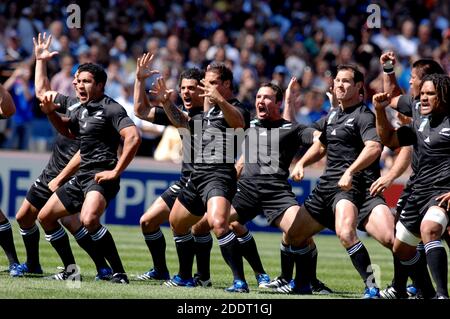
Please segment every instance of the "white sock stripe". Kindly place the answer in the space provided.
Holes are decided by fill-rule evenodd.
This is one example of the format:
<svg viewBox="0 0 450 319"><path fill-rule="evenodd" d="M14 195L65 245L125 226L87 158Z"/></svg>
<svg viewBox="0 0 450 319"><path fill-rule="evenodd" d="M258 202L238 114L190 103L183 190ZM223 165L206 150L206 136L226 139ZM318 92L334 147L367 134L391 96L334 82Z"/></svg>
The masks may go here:
<svg viewBox="0 0 450 319"><path fill-rule="evenodd" d="M11 225L9 221L8 221L4 224L0 225L0 232L3 231L5 231L11 229Z"/></svg>
<svg viewBox="0 0 450 319"><path fill-rule="evenodd" d="M27 236L31 235L40 229L38 227L36 223L34 226L29 229L24 229L20 228L20 234L23 236Z"/></svg>
<svg viewBox="0 0 450 319"><path fill-rule="evenodd" d="M301 248L295 248L291 246L290 247L290 252L297 255L304 255L308 253L312 250L310 246L308 246Z"/></svg>
<svg viewBox="0 0 450 319"><path fill-rule="evenodd" d="M246 242L250 241L253 237L251 233L249 231L245 236L241 237L237 237L238 240L240 244L246 243Z"/></svg>
<svg viewBox="0 0 450 319"><path fill-rule="evenodd" d="M400 261L401 264L407 266L411 266L415 264L419 261L420 257L420 253L418 251L415 256L411 259L406 261Z"/></svg>
<svg viewBox="0 0 450 319"><path fill-rule="evenodd" d="M51 234L47 234L45 235L45 239L50 242L53 241L55 241L65 236L66 234L65 230L61 227L57 230L57 231Z"/></svg>
<svg viewBox="0 0 450 319"><path fill-rule="evenodd" d="M180 236L175 236L173 237L175 242L175 243L179 243L186 242L193 239L193 237L192 233L188 233L188 234Z"/></svg>
<svg viewBox="0 0 450 319"><path fill-rule="evenodd" d="M425 252L428 253L431 249L440 248L442 247L443 248L442 242L439 240L434 240L436 241L427 242L429 243L425 244Z"/></svg>
<svg viewBox="0 0 450 319"><path fill-rule="evenodd" d="M421 243L416 246L416 250L424 250L425 248L424 244L422 243Z"/></svg>
<svg viewBox="0 0 450 319"><path fill-rule="evenodd" d="M153 233L149 234L143 234L145 241L151 241L156 240L164 236L160 228L159 230Z"/></svg>
<svg viewBox="0 0 450 319"><path fill-rule="evenodd" d="M347 250L348 254L349 255L351 256L352 255L356 252L363 247L363 246L362 242L359 242Z"/></svg>
<svg viewBox="0 0 450 319"><path fill-rule="evenodd" d="M282 244L280 244L280 250L284 252L288 252L290 251L289 246L286 246Z"/></svg>
<svg viewBox="0 0 450 319"><path fill-rule="evenodd" d="M89 234L86 228L84 227L82 227L78 232L73 235L75 239L75 240L79 240L84 237L84 236L89 235Z"/></svg>
<svg viewBox="0 0 450 319"><path fill-rule="evenodd" d="M234 233L233 232L229 232L226 236L218 240L219 246L224 246L233 241L236 237Z"/></svg>
<svg viewBox="0 0 450 319"><path fill-rule="evenodd" d="M197 243L207 243L211 241L212 241L212 237L210 233L207 234L199 236L192 236L194 237L194 241Z"/></svg>
<svg viewBox="0 0 450 319"><path fill-rule="evenodd" d="M91 236L92 240L97 241L101 239L106 233L107 232L107 228L103 226L96 232L97 233L91 234Z"/></svg>

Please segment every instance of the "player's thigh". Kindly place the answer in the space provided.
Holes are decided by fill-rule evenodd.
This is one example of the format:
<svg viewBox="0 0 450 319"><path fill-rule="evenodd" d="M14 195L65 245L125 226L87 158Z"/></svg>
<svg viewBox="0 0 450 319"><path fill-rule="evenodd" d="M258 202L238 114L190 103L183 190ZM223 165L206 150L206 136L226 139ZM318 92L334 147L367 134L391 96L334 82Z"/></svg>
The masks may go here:
<svg viewBox="0 0 450 319"><path fill-rule="evenodd" d="M170 213L169 217L169 221L172 229L174 233L179 235L188 233L193 225L199 221L203 217L191 214L189 210L177 199Z"/></svg>
<svg viewBox="0 0 450 319"><path fill-rule="evenodd" d="M145 229L149 231L156 230L160 225L169 220L170 209L166 202L161 198L163 197L158 197L141 217L140 220L140 224L142 228L147 228Z"/></svg>
<svg viewBox="0 0 450 319"><path fill-rule="evenodd" d="M312 236L317 233L321 231L324 227L319 223L312 217L304 206L300 207L296 205L297 206L292 206L286 210L282 216L275 220L275 224L282 230L284 234L284 238L289 244L298 245L308 240Z"/></svg>
<svg viewBox="0 0 450 319"><path fill-rule="evenodd" d="M86 194L81 211L80 218L83 224L87 227L92 227L99 226L101 217L105 210L107 205L107 202L103 194L98 191L90 191Z"/></svg>

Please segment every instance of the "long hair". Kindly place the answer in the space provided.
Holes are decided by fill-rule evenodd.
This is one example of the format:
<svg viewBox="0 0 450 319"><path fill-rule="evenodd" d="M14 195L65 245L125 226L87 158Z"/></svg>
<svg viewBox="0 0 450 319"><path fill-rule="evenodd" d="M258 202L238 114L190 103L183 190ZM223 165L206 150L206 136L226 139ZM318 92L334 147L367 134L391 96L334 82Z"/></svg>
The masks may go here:
<svg viewBox="0 0 450 319"><path fill-rule="evenodd" d="M425 76L422 80L420 86L420 90L426 81L431 81L435 88L437 97L438 107L443 109L445 113L450 114L450 76L443 74L439 74L433 73L435 74L430 74Z"/></svg>

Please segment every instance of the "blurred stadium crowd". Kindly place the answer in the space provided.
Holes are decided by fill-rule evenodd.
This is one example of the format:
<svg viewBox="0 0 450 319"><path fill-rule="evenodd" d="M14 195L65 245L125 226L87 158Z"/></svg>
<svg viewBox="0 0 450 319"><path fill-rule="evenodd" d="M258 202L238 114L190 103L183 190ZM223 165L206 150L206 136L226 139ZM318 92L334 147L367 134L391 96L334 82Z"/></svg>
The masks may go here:
<svg viewBox="0 0 450 319"><path fill-rule="evenodd" d="M48 73L53 89L68 95L75 95L71 84L73 75L78 65L87 62L99 63L107 69L108 77L106 93L124 106L133 115L133 88L136 59L146 51L155 54L154 69L160 70L170 87L176 88L180 72L187 67L205 68L211 61L224 61L233 71L237 97L252 109L257 88L263 81L273 81L285 88L291 76L297 76L302 91L297 102L297 121L308 125L326 114L330 106L326 94L339 63L357 63L365 74L366 82L365 100L369 105L373 92L381 90L379 57L384 50L394 50L399 58L395 71L403 89L408 92L411 62L419 58L432 57L450 72L450 2L443 0L418 0L376 1L380 8L380 28L370 28L367 20L371 13L366 10L371 1L341 0L316 1L224 0L184 0L174 1L114 0L79 2L81 17L81 28L69 28L66 22L72 12L67 12L66 7L75 1L53 0L32 1L1 1L0 6L0 80L11 92L17 107L17 113L8 121L2 121L0 129L0 148L36 151L45 151L50 149L54 131L38 107L34 93L33 37L42 31L53 36L52 49L60 54L50 63ZM140 121L132 115L143 135L143 142L138 155L152 156L166 128ZM392 160L390 152L386 152L385 166ZM146 84L151 87L152 79Z"/></svg>

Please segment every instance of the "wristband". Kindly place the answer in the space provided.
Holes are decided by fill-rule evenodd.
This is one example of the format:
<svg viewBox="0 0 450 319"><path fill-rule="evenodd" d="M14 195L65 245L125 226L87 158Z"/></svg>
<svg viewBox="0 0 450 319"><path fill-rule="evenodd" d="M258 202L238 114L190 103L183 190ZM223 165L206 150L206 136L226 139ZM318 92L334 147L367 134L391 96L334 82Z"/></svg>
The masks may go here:
<svg viewBox="0 0 450 319"><path fill-rule="evenodd" d="M389 74L394 72L394 67L391 60L386 61L383 65L383 72L387 74Z"/></svg>

